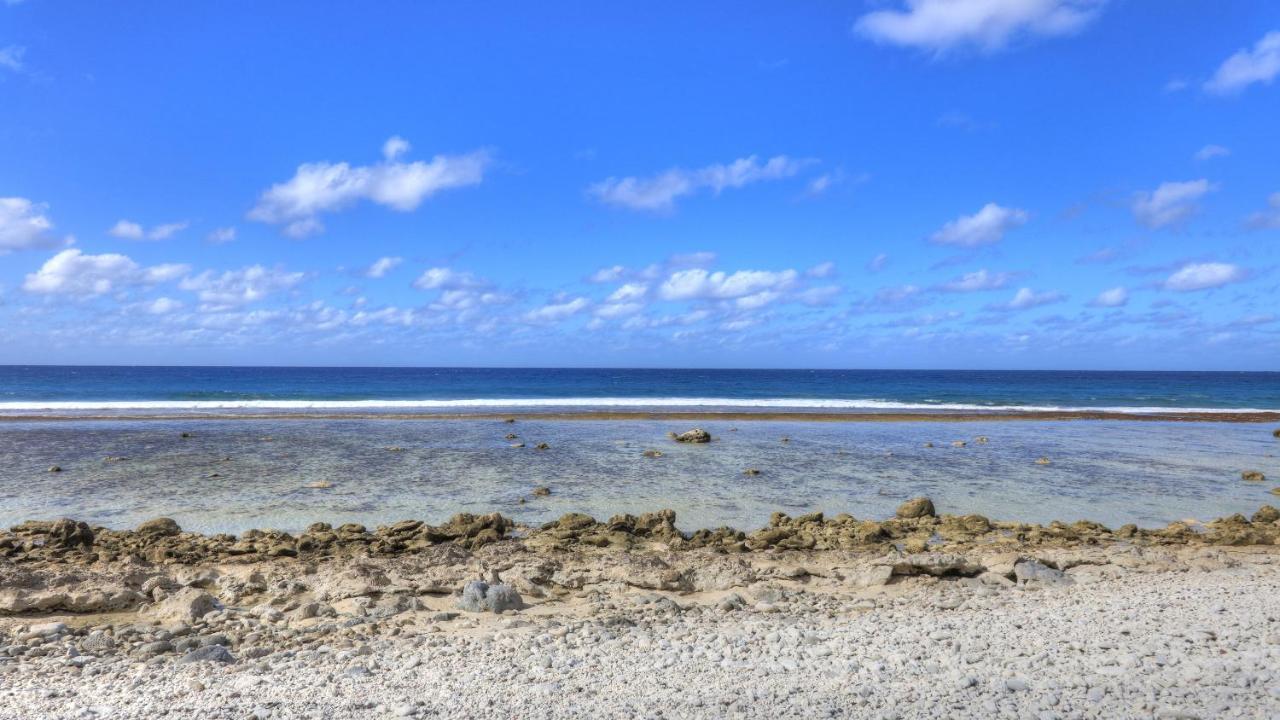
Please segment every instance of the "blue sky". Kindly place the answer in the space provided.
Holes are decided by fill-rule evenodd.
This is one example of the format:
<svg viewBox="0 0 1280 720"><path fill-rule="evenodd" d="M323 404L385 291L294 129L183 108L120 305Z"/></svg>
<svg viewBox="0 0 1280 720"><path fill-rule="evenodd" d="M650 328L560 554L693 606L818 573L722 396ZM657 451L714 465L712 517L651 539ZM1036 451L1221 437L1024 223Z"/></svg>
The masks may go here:
<svg viewBox="0 0 1280 720"><path fill-rule="evenodd" d="M801 3L191 3L0 1L0 363L119 363L1276 369L1280 334L1280 3L1156 3L1133 0L889 0Z"/></svg>

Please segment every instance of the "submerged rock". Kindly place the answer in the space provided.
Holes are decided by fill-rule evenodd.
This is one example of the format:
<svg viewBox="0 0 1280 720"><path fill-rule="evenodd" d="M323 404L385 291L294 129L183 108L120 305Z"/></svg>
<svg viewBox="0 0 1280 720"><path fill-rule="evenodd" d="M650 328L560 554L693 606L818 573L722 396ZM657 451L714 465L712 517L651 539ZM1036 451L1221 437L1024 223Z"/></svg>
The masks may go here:
<svg viewBox="0 0 1280 720"><path fill-rule="evenodd" d="M1051 463L1050 459L1046 457L1039 457L1035 462L1035 464L1040 465L1050 465Z"/></svg>
<svg viewBox="0 0 1280 720"><path fill-rule="evenodd" d="M483 581L471 581L465 585L458 603L459 608L468 612L483 612L487 611L500 614L507 610L515 610L524 607L523 602L518 592L512 586L504 584L490 585Z"/></svg>
<svg viewBox="0 0 1280 720"><path fill-rule="evenodd" d="M536 486L532 491L532 495L536 497L543 497L551 495L551 488L544 486Z"/></svg>
<svg viewBox="0 0 1280 720"><path fill-rule="evenodd" d="M897 509L895 513L896 517L904 519L910 519L935 516L935 508L930 498L924 497L918 497L909 500L901 504Z"/></svg>
<svg viewBox="0 0 1280 720"><path fill-rule="evenodd" d="M678 442L685 443L692 443L696 444L707 443L712 439L710 433L700 428L695 428L679 434L671 433L670 437Z"/></svg>
<svg viewBox="0 0 1280 720"><path fill-rule="evenodd" d="M641 454L647 458L659 458L663 456L663 454L661 451L650 449L651 450L646 450Z"/></svg>

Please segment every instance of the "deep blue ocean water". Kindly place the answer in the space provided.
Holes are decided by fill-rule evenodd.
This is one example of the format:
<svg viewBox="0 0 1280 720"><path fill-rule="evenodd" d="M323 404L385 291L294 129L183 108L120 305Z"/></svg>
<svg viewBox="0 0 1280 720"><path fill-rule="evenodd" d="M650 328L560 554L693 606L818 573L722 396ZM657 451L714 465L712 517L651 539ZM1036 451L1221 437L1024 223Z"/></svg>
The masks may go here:
<svg viewBox="0 0 1280 720"><path fill-rule="evenodd" d="M875 410L936 409L940 410L1085 408L1263 410L1280 410L1280 372L956 371L894 370L722 370L640 369L154 367L0 366L0 410L236 408L385 408L600 407L741 407Z"/></svg>

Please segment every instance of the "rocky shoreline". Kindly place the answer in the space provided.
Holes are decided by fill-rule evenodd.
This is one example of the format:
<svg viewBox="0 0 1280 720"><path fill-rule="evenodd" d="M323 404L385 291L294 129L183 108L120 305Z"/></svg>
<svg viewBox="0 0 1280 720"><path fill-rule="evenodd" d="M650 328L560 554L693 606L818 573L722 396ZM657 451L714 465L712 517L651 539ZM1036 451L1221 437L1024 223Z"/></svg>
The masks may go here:
<svg viewBox="0 0 1280 720"><path fill-rule="evenodd" d="M411 520L377 528L315 524L297 536L270 530L208 536L186 532L164 517L123 532L66 520L23 523L0 535L0 717L152 717L162 705L177 717L400 717L521 715L556 717L580 713L649 717L754 716L892 716L899 714L1192 717L1251 716L1280 707L1280 514L1272 506L1204 524L1175 523L1163 529L1109 528L1086 521L1037 525L991 521L981 516L937 516L927 497L905 502L889 521L776 513L767 527L749 533L727 528L681 533L670 510L604 521L573 513L539 527L523 527L498 514L456 516L440 526ZM1073 637L1096 636L1090 603L1124 607L1131 622L1149 610L1158 628L1096 637L1101 653L1118 656L1115 673L1092 679L1055 678L1067 660L1080 661ZM1072 618L1056 642L1006 657L986 635L1011 617L1039 616L1047 602ZM1200 680L1152 686L1138 677L1190 668L1222 686L1187 694ZM898 665L942 679L932 690L902 688L880 676ZM1169 618L1206 613L1206 586L1233 604L1192 629ZM688 665L704 675L699 691L660 681ZM877 684L853 693L830 674L837 666ZM727 692L729 677L762 673L762 683ZM459 681L464 675L498 684L481 688ZM299 697L295 690L318 683L328 689ZM447 698L426 690L448 686L461 696ZM1239 616L1228 625L1214 621L1225 612ZM665 697L665 709L641 701Z"/></svg>

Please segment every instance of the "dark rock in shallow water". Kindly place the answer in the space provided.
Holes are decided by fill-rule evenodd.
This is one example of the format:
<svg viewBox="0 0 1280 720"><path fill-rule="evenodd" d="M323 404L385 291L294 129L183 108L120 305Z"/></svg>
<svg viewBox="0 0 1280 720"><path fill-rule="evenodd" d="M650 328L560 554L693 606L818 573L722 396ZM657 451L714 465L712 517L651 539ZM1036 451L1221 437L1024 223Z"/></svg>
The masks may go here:
<svg viewBox="0 0 1280 720"><path fill-rule="evenodd" d="M549 444L545 442L540 442L535 447L536 450L546 450L550 448Z"/></svg>
<svg viewBox="0 0 1280 720"><path fill-rule="evenodd" d="M532 495L536 497L543 497L551 495L551 488L544 486L538 486L533 489Z"/></svg>
<svg viewBox="0 0 1280 720"><path fill-rule="evenodd" d="M670 437L678 442L698 444L711 442L711 437L710 433L700 428L695 428L679 434L670 433Z"/></svg>
<svg viewBox="0 0 1280 720"><path fill-rule="evenodd" d="M523 607L523 602L518 592L511 586L504 584L491 585L482 581L472 581L467 583L458 602L458 608L468 612L482 612L489 611L500 614L507 610L519 609Z"/></svg>
<svg viewBox="0 0 1280 720"><path fill-rule="evenodd" d="M649 449L651 450L646 450L642 453L644 457L649 458L658 458L663 456L663 453L657 450Z"/></svg>
<svg viewBox="0 0 1280 720"><path fill-rule="evenodd" d="M48 472L53 473L61 472L62 468L57 465L53 465L48 468Z"/></svg>
<svg viewBox="0 0 1280 720"><path fill-rule="evenodd" d="M748 468L743 471L743 475L750 476L757 476L761 474L760 470L756 468Z"/></svg>
<svg viewBox="0 0 1280 720"><path fill-rule="evenodd" d="M931 500L926 497L918 497L909 500L901 504L897 509L895 514L898 518L907 519L912 519L924 517L931 517L935 515L935 508Z"/></svg>
<svg viewBox="0 0 1280 720"><path fill-rule="evenodd" d="M1265 476L1262 472L1250 470L1242 472L1241 476L1243 480L1251 482L1262 482L1266 480Z"/></svg>

